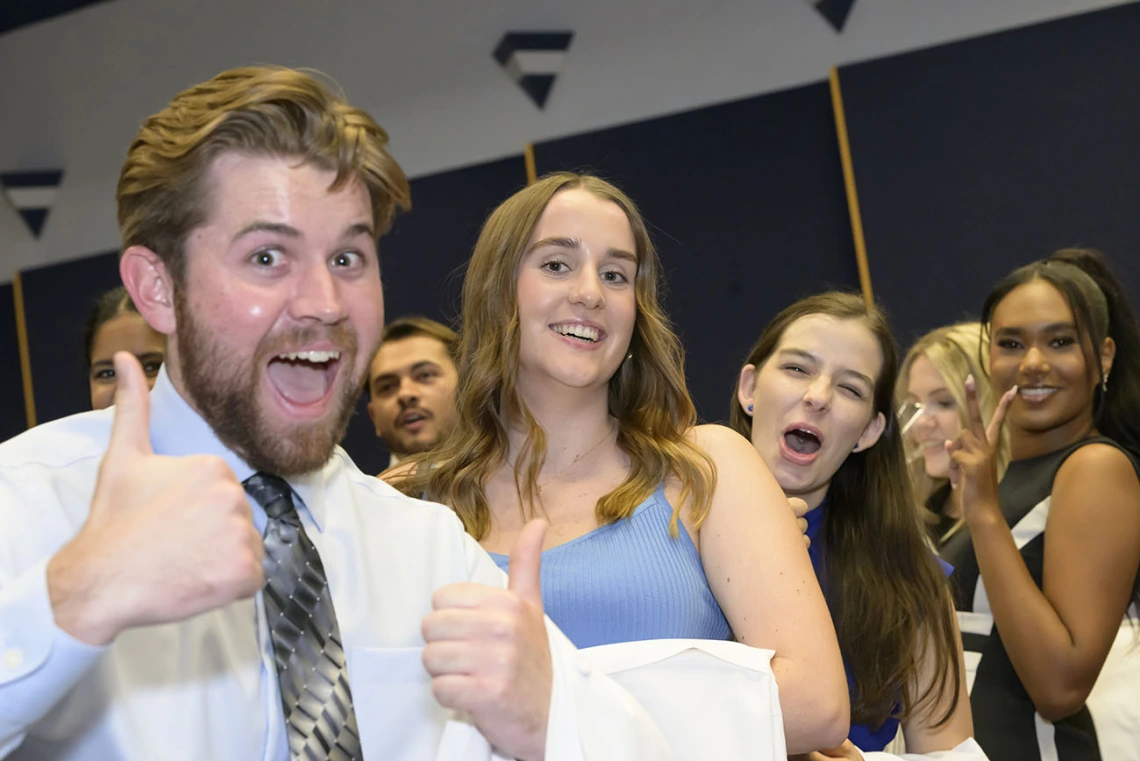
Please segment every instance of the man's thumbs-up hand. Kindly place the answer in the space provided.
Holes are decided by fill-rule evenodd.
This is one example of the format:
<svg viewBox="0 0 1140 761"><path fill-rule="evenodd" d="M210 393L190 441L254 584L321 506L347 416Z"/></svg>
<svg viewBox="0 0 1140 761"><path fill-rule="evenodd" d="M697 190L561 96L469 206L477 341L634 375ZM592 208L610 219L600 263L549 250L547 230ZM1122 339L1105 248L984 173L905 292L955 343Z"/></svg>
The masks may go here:
<svg viewBox="0 0 1140 761"><path fill-rule="evenodd" d="M432 598L433 610L423 621L422 632L426 644L423 653L424 666L432 677L433 695L443 707L467 713L491 744L510 757L530 761L544 758L553 673L542 603L540 575L541 552L548 524L536 519L523 528L510 555L508 589L504 589L469 583L450 584L437 590Z"/></svg>
<svg viewBox="0 0 1140 761"><path fill-rule="evenodd" d="M148 386L137 358L123 351L113 357L118 380L111 437L101 465L88 517L78 534L49 561L46 575L56 624L79 640L98 645L109 644L124 628L178 621L255 594L265 584L261 564L264 549L261 538L254 527L244 489L224 461L214 456L169 457L155 455L150 443Z"/></svg>

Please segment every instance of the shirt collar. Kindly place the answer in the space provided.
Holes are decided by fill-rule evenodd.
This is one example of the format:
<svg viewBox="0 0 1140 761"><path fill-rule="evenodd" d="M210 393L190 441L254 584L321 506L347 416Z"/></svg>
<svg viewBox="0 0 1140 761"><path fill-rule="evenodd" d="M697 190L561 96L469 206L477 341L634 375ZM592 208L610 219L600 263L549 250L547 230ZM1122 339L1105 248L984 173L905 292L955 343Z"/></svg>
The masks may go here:
<svg viewBox="0 0 1140 761"><path fill-rule="evenodd" d="M329 477L331 473L331 466L335 459L335 454L324 467L312 472L292 477L288 480L296 495L308 512L318 530L322 530L327 512L327 505L325 499Z"/></svg>
<svg viewBox="0 0 1140 761"><path fill-rule="evenodd" d="M254 474L253 468L220 441L211 427L190 405L173 385L164 363L160 370L150 395L150 427L152 446L156 454L172 456L184 456L204 454L220 457L242 482ZM296 508L306 508L318 530L322 530L326 509L323 494L328 472L334 456L325 467L309 473L286 479L301 502ZM255 512L255 523L259 530L264 530L264 514L260 510Z"/></svg>

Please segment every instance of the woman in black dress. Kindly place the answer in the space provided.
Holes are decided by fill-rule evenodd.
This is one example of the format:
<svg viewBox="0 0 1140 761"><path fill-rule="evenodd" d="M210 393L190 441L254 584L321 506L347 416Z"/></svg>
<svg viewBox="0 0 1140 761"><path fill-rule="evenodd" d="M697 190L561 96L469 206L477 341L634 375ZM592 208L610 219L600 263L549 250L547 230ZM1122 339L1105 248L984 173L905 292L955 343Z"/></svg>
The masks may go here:
<svg viewBox="0 0 1140 761"><path fill-rule="evenodd" d="M951 482L960 495L967 526L943 547L943 556L957 567L952 578L969 669L974 671L971 696L977 739L990 757L1004 761L1076 761L1134 759L1140 754L1140 683L1136 671L1140 648L1129 654L1128 610L1140 597L1140 488L1135 453L1140 450L1140 331L1117 282L1099 253L1067 249L1013 272L996 286L984 305L982 321L989 335L991 381L1002 400L987 430L979 409L973 378L966 384L970 424L949 447L952 459ZM992 444L1004 420L1009 432L1012 460L999 486Z"/></svg>

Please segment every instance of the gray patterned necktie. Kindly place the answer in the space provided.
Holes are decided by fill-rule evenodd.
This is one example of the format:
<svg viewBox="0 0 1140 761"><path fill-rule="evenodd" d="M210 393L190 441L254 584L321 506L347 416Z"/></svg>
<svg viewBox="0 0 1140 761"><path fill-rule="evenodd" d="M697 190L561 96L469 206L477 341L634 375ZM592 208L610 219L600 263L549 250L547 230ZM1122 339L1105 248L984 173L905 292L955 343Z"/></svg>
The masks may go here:
<svg viewBox="0 0 1140 761"><path fill-rule="evenodd" d="M288 484L278 476L258 472L242 483L246 491L265 511L269 519L266 529L264 567L266 582L263 596L275 657L291 759L295 761L353 761L362 758L358 730L351 697L343 648L323 565L317 551L301 525Z"/></svg>

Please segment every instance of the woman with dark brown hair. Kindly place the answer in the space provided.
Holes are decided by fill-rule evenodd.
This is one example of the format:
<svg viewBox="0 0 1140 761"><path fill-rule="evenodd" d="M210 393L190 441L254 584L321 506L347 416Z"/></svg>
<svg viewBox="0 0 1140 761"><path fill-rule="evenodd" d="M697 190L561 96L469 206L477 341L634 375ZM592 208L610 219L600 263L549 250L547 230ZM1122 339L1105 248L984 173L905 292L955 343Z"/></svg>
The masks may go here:
<svg viewBox="0 0 1140 761"><path fill-rule="evenodd" d="M103 409L112 406L118 383L112 359L117 351L128 351L134 354L143 368L149 388L153 386L165 357L165 337L151 327L139 313L125 288L121 286L101 294L85 323L84 339L86 364L92 409Z"/></svg>
<svg viewBox="0 0 1140 761"><path fill-rule="evenodd" d="M765 329L743 365L732 402L731 426L751 440L788 497L804 499L811 559L831 612L847 670L851 704L851 732L842 747L809 755L811 760L831 758L862 759L862 751L880 751L896 736L901 722L908 752L922 754L957 749L956 759L984 757L973 740L962 653L944 570L928 546L913 497L892 398L898 370L898 351L883 314L855 294L830 292L803 299L783 310Z"/></svg>

